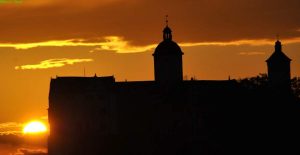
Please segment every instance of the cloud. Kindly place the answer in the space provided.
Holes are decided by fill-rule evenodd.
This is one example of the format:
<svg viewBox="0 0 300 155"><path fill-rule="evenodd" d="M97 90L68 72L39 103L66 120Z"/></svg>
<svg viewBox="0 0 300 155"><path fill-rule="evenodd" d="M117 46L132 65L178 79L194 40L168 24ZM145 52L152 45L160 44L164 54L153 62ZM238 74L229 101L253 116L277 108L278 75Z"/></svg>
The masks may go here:
<svg viewBox="0 0 300 155"><path fill-rule="evenodd" d="M4 123L1 123L0 126L0 136L5 135L16 135L21 133L23 125L22 123L12 122L8 122Z"/></svg>
<svg viewBox="0 0 300 155"><path fill-rule="evenodd" d="M2 4L18 4L23 3L23 0L1 0L0 3L0 4L4 5Z"/></svg>
<svg viewBox="0 0 300 155"><path fill-rule="evenodd" d="M25 141L24 142L24 137L23 137L19 135L9 134L11 135L0 135L0 149L3 149L1 148L5 146L2 145L7 145L18 146L22 145ZM1 152L0 150L0 155L1 153Z"/></svg>
<svg viewBox="0 0 300 155"><path fill-rule="evenodd" d="M9 47L14 48L20 50L24 50L32 48L41 47L62 47L66 46L73 47L77 46L78 47L82 46L83 47L90 47L94 48L89 52L104 51L113 51L117 53L132 53L143 52L147 51L152 50L158 45L156 44L152 44L141 46L143 45L132 45L130 41L126 40L122 37L118 36L107 36L102 39L98 38L86 39L77 39L49 41L45 42L27 43L0 43L0 47ZM234 41L212 42L190 42L192 43L184 42L178 44L183 47L204 46L227 46L250 45L254 46L267 45L273 45L275 40L261 39L259 40L238 40ZM281 41L285 44L296 43L300 43L300 37L296 38L285 39Z"/></svg>
<svg viewBox="0 0 300 155"><path fill-rule="evenodd" d="M134 46L129 43L129 41L125 41L122 37L113 36L111 37L106 37L107 41L108 42L102 43L98 43L98 45L101 46L89 52L101 51L106 50L112 51L116 51L118 53L131 53L142 52L153 49L156 46L154 45L138 46Z"/></svg>
<svg viewBox="0 0 300 155"><path fill-rule="evenodd" d="M0 42L5 43L46 42L50 40L68 40L74 38L79 38L88 39L96 37L102 38L109 35L121 36L131 41L132 45L149 45L159 41L161 37L161 31L164 26L164 16L167 12L170 17L169 22L170 26L174 32L174 38L179 42L197 43L202 42L226 42L236 40L247 40L274 39L276 34L280 34L281 38L286 39L294 38L300 36L300 32L296 30L300 28L300 1L294 0L276 0L272 1L262 0L215 0L211 1L203 0L191 0L187 1L177 0L150 0L92 0L87 2L83 0L74 1L68 0L24 0L24 4L13 7L8 7L0 5L0 23L5 23L0 25Z"/></svg>
<svg viewBox="0 0 300 155"><path fill-rule="evenodd" d="M238 55L249 56L261 55L265 55L265 52L241 52L239 53L238 54Z"/></svg>
<svg viewBox="0 0 300 155"><path fill-rule="evenodd" d="M48 150L39 148L35 149L21 148L19 148L17 153L13 154L16 155L47 155L47 151Z"/></svg>
<svg viewBox="0 0 300 155"><path fill-rule="evenodd" d="M180 43L179 42L180 46L186 47L201 46L231 46L248 45L254 46L269 45L274 44L274 42L269 40L264 39L262 40L239 40L235 41L221 42L206 42L190 43ZM284 43L292 43L294 40L292 41L288 41ZM299 40L295 41L296 42L300 42L300 37Z"/></svg>
<svg viewBox="0 0 300 155"><path fill-rule="evenodd" d="M107 36L102 39L98 39L100 38L85 40L87 39L80 39L60 40L55 40L43 42L29 43L0 43L0 47L11 47L17 49L22 50L39 47L57 47L70 46L68 47L77 46L81 46L94 47L96 48L92 50L89 52L102 51L104 50L109 51L114 51L118 53L130 53L143 52L151 49L155 47L155 45L138 46L134 46L130 44L130 42L125 40L121 37L115 36Z"/></svg>
<svg viewBox="0 0 300 155"><path fill-rule="evenodd" d="M16 66L15 69L17 70L22 69L20 70L43 69L56 68L65 66L66 65L72 65L76 63L86 62L90 62L94 60L92 59L71 59L64 58L60 59L51 59L42 61L38 64L34 64L26 65Z"/></svg>
<svg viewBox="0 0 300 155"><path fill-rule="evenodd" d="M65 3L69 3L69 7L75 7L73 6L80 7L91 7L96 5L97 6L101 5L105 5L121 1L122 0L100 0L102 1L94 0L89 0L87 3L86 0L75 0L77 1L69 0L34 0L9 0L12 1L22 1L19 3L23 3L26 6L38 7L50 5L65 5Z"/></svg>
<svg viewBox="0 0 300 155"><path fill-rule="evenodd" d="M6 144L0 143L0 154L3 155L47 155L47 148L45 146L41 146L30 144L24 144L24 142L20 142L22 143L14 144Z"/></svg>
<svg viewBox="0 0 300 155"><path fill-rule="evenodd" d="M42 42L24 43L4 43L0 44L0 47L11 47L17 49L28 49L38 47L53 47L72 46L112 46L116 44L120 43L119 39L116 39L116 37L105 37L106 41L104 42L92 42L90 43L86 42L85 43L83 39L79 39L61 40L54 40Z"/></svg>
<svg viewBox="0 0 300 155"><path fill-rule="evenodd" d="M63 5L67 3L69 3L69 7L74 7L74 6L83 8L97 6L102 5L106 5L114 3L119 1L121 0L103 0L99 1L95 0L89 0L89 3L83 0L78 0L74 1L70 0L1 0L0 3L0 5L5 5L11 7L9 8L26 7L30 7L37 8L35 7L53 6L58 6ZM73 3L70 3L71 2Z"/></svg>

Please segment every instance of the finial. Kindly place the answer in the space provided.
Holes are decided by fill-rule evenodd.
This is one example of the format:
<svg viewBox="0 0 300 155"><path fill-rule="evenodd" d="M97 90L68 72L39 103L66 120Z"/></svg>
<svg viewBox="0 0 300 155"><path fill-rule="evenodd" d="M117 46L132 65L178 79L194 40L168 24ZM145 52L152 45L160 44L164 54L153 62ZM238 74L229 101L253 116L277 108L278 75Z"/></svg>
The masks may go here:
<svg viewBox="0 0 300 155"><path fill-rule="evenodd" d="M166 17L166 26L163 31L163 40L172 40L172 32L170 28L168 26L168 15L164 16Z"/></svg>
<svg viewBox="0 0 300 155"><path fill-rule="evenodd" d="M166 17L166 26L168 26L168 15L164 16Z"/></svg>
<svg viewBox="0 0 300 155"><path fill-rule="evenodd" d="M276 38L277 36L277 41L275 43L275 51L279 51L278 52L282 51L282 46L280 41L279 40L279 36L277 33Z"/></svg>

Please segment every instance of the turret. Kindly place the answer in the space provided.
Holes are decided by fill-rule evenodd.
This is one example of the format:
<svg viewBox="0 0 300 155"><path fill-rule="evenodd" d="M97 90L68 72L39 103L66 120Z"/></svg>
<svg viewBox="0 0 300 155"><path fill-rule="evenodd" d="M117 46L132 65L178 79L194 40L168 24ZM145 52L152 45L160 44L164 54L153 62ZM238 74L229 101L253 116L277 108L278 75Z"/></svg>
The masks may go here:
<svg viewBox="0 0 300 155"><path fill-rule="evenodd" d="M163 31L163 40L156 48L154 54L153 52L154 60L155 81L159 83L170 84L182 81L183 80L182 61L182 57L183 53L177 43L172 40L172 31L168 25L168 20L166 20L166 26Z"/></svg>
<svg viewBox="0 0 300 155"><path fill-rule="evenodd" d="M268 79L270 87L283 90L289 90L290 88L291 73L290 72L290 65L291 59L285 55L282 51L282 46L280 41L278 39L275 44L275 50L273 54L266 60L268 68Z"/></svg>

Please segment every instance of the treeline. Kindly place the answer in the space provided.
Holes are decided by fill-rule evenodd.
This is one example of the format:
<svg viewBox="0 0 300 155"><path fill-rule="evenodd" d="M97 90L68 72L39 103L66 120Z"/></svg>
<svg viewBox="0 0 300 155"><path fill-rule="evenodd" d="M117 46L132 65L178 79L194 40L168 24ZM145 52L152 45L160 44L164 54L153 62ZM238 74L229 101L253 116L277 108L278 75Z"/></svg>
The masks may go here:
<svg viewBox="0 0 300 155"><path fill-rule="evenodd" d="M249 77L236 80L239 83L244 87L248 88L249 89L263 89L268 87L268 78L267 74L264 73L260 73L260 74L254 77ZM300 77L293 77L291 80L291 89L292 91L295 95L296 96L300 98Z"/></svg>

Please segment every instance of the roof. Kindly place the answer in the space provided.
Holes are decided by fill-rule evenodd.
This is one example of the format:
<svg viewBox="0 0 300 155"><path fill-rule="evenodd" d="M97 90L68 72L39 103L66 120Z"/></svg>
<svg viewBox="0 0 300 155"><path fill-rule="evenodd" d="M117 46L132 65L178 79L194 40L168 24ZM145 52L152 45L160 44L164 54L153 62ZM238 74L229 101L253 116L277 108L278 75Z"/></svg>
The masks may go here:
<svg viewBox="0 0 300 155"><path fill-rule="evenodd" d="M103 89L111 87L115 81L115 79L113 76L101 77L93 76L95 77L59 77L53 78L51 79L50 88L50 94L54 92L90 92L90 90L97 89Z"/></svg>
<svg viewBox="0 0 300 155"><path fill-rule="evenodd" d="M171 40L165 40L163 41L157 46L153 55L155 55L159 53L160 54L183 54L183 53L177 43Z"/></svg>
<svg viewBox="0 0 300 155"><path fill-rule="evenodd" d="M290 61L292 60L281 51L276 51L265 61L270 62L286 61Z"/></svg>
<svg viewBox="0 0 300 155"><path fill-rule="evenodd" d="M275 43L275 52L265 61L270 62L275 62L288 61L288 62L292 60L282 52L282 46L280 41L278 39Z"/></svg>
<svg viewBox="0 0 300 155"><path fill-rule="evenodd" d="M110 81L114 82L115 80L114 76L105 76L99 77L95 75L95 76L88 77L76 76L65 76L59 77L61 76L56 76L56 78L51 78L51 80L60 81L74 81L78 82L83 81L95 80Z"/></svg>

